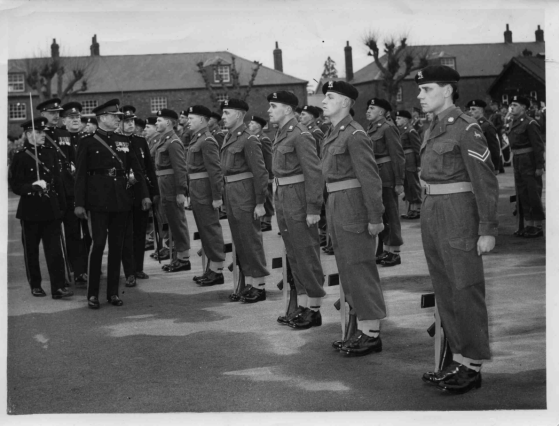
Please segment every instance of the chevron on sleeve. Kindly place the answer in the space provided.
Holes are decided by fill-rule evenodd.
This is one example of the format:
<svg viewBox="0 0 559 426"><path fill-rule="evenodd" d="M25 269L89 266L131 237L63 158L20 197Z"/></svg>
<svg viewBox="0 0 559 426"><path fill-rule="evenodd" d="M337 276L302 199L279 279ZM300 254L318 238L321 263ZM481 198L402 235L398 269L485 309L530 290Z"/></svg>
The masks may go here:
<svg viewBox="0 0 559 426"><path fill-rule="evenodd" d="M484 162L489 158L490 154L489 149L487 148L484 153L481 154L476 152L477 151L468 150L468 155L483 162Z"/></svg>

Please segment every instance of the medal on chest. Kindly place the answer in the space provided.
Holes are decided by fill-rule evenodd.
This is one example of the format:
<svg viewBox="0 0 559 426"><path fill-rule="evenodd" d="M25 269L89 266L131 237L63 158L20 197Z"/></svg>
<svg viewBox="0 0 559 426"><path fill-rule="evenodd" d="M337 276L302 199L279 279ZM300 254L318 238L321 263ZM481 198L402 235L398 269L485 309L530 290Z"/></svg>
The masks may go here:
<svg viewBox="0 0 559 426"><path fill-rule="evenodd" d="M60 137L59 140L59 145L70 146L71 146L71 139L68 137Z"/></svg>
<svg viewBox="0 0 559 426"><path fill-rule="evenodd" d="M129 144L128 142L118 141L114 143L116 143L116 147L117 151L124 152L126 153L129 152Z"/></svg>

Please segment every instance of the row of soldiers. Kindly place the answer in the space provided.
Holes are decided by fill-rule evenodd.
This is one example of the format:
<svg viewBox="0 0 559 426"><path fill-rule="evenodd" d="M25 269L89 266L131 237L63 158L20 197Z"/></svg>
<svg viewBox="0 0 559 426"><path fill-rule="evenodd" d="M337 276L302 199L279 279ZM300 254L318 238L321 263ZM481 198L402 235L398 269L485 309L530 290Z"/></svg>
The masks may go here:
<svg viewBox="0 0 559 426"><path fill-rule="evenodd" d="M20 206L34 197L42 201L59 199L52 222L54 229L62 211L87 221L92 241L88 266L88 306L97 310L101 256L108 237L109 243L107 299L112 305L123 305L117 293L120 264L133 208L145 217L153 202L165 213L176 256L165 268L169 272L190 270L190 238L184 210L187 189L204 251L209 260L208 269L194 279L201 287L223 283L224 245L219 213L224 201L238 263L247 287L231 300L250 303L266 300L266 278L269 274L263 247L261 218L265 216L271 172L276 185L274 200L278 223L296 287L298 306L291 314L278 317L278 322L298 330L320 326L324 277L320 259L319 221L325 204L327 227L346 300L357 318L356 332L332 344L336 350L353 357L381 351L380 323L387 314L377 266L401 263L397 253L402 243L398 211L398 195L419 183L418 168L425 185L425 199L418 193L406 193L411 219L420 216L424 249L439 309L453 356L453 363L440 370L424 374L423 380L448 393L463 393L481 386L481 363L490 357L482 254L493 250L497 228L498 185L487 139L479 123L453 105L458 97L458 73L447 66L429 66L416 75L422 109L435 115L421 142L410 124L410 113L397 111L397 126L385 117L392 107L384 99L372 98L367 105L368 130L363 129L349 113L360 93L349 83L330 81L324 84L323 114L331 124L322 138L313 130L317 122L300 123L295 116L299 101L293 93L280 91L269 94L269 124L277 129L272 139L265 140L263 133L266 120L253 116L248 127L244 121L250 106L243 100L231 99L221 104L221 118L227 132L221 144L207 127L213 113L203 105L193 105L181 114L164 108L146 122L157 130L150 146L132 135L136 125L133 107L120 108L116 99L94 109L100 127L92 134L84 134L76 145L59 136L57 147L50 150L58 163L48 164L52 171L34 179L32 157L27 153L18 154L30 168L20 179L28 186L13 191L22 195ZM521 98L514 98L519 107L519 126L510 131L513 148L529 141L516 137L524 127L534 133L532 122L524 123ZM27 122L24 128L30 143L25 152L39 147L44 121L38 121L34 133ZM187 147L174 130L183 114L188 122L189 140ZM61 162L62 145L76 150L76 166ZM57 184L65 173L75 178L73 200L63 185ZM523 147L516 154L525 163L533 158L535 152ZM376 257L378 236L382 234L383 251ZM56 293L66 298L70 290L55 288ZM26 219L17 211L24 227L35 219ZM301 114L310 112L316 119L311 106L305 106ZM123 118L122 134L115 132ZM72 200L74 209L63 206Z"/></svg>

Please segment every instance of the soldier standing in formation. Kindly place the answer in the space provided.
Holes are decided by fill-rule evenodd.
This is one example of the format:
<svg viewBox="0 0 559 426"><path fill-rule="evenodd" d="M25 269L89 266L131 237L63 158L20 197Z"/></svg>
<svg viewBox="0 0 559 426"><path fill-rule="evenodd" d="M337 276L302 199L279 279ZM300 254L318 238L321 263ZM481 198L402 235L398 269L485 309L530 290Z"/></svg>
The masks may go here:
<svg viewBox="0 0 559 426"><path fill-rule="evenodd" d="M139 162L126 136L115 133L123 113L119 109L119 99L114 99L92 110L99 120L99 127L95 133L86 136L81 140L78 152L75 189L75 214L81 219L87 219L90 226L93 242L90 252L88 280L88 306L93 309L98 309L100 304L98 299L102 259L107 237L109 243L107 281L107 301L116 307L124 304L118 295L121 258L127 222L133 202L133 190L129 186L128 172L132 168L134 176L141 188L142 205L145 210L149 209L151 204Z"/></svg>
<svg viewBox="0 0 559 426"><path fill-rule="evenodd" d="M513 163L515 183L517 195L526 226L523 230L518 230L515 235L531 238L543 236L542 222L546 218L541 198L543 185L542 177L545 167L545 146L541 134L540 127L536 120L527 116L526 110L530 107L529 99L514 95L510 107L513 120L507 132L508 137L513 154Z"/></svg>
<svg viewBox="0 0 559 426"><path fill-rule="evenodd" d="M485 300L485 285L482 255L494 249L498 226L497 215L498 185L487 144L480 126L475 119L467 115L454 105L458 95L459 74L452 68L445 66L428 66L417 73L415 80L420 90L418 98L424 111L434 113L433 121L427 130L421 149L422 178L426 183L426 196L422 207L421 224L423 246L434 290L437 305L453 357L452 363L440 371L425 373L422 380L450 393L463 393L481 386L481 368L483 361L490 358L488 331L488 318Z"/></svg>
<svg viewBox="0 0 559 426"><path fill-rule="evenodd" d="M176 252L176 258L169 264L162 267L167 272L187 271L191 269L190 259L190 236L184 207L188 190L187 183L187 171L185 149L181 141L174 131L178 116L175 111L168 109L162 109L157 112L156 128L159 134L157 142L153 148L155 152L155 164L158 181L162 207L164 211L171 234L174 248L170 247ZM156 195L155 202L160 199Z"/></svg>
<svg viewBox="0 0 559 426"><path fill-rule="evenodd" d="M324 137L324 133L322 131L318 126L316 122L319 116L320 116L320 112L316 106L305 105L302 109L300 116L300 122L308 129L315 140L317 154L320 158L320 145Z"/></svg>
<svg viewBox="0 0 559 426"><path fill-rule="evenodd" d="M176 132L177 136L179 137L185 148L185 152L189 145L192 132L188 125L188 113L182 109L179 114L178 123L180 127L180 131Z"/></svg>
<svg viewBox="0 0 559 426"><path fill-rule="evenodd" d="M94 117L87 117L89 118L82 117L82 124L85 120L86 125L82 132L85 133L93 133L97 130L98 124L97 119Z"/></svg>
<svg viewBox="0 0 559 426"><path fill-rule="evenodd" d="M266 169L259 140L255 135L251 135L243 121L249 107L246 102L236 99L231 99L223 102L221 106L223 117L224 126L229 130L221 150L221 165L226 185L226 199L227 217L230 225L232 237L240 264L247 286L240 299L243 303L253 303L266 300L265 281L269 273L267 269L262 239L260 218L265 215L264 203L266 199L268 182L268 173ZM232 300L238 300L234 296Z"/></svg>
<svg viewBox="0 0 559 426"><path fill-rule="evenodd" d="M393 109L385 99L373 98L367 102L367 118L370 122L367 133L372 142L376 160L382 182L382 200L385 210L383 219L387 229L381 234L384 251L376 259L377 264L384 266L393 266L401 264L400 247L403 243L402 237L398 203L398 196L404 191L405 163L405 157L397 129L393 123L388 121L384 116Z"/></svg>
<svg viewBox="0 0 559 426"><path fill-rule="evenodd" d="M250 133L257 136L260 142L265 165L268 172L268 181L266 201L264 202L265 214L261 220L261 228L262 232L270 231L272 228L272 217L275 213L273 201L273 183L274 177L272 163L272 142L270 138L263 130L267 123L265 119L257 116L252 116L250 121L248 127Z"/></svg>
<svg viewBox="0 0 559 426"><path fill-rule="evenodd" d="M404 188L405 198L408 203L408 212L400 217L407 219L419 219L422 200L422 189L420 184L419 175L420 160L419 153L421 142L420 136L410 123L412 116L408 111L402 110L396 112L396 121L400 134L400 138L405 157L405 171Z"/></svg>
<svg viewBox="0 0 559 426"><path fill-rule="evenodd" d="M41 286L41 274L39 260L39 247L42 240L50 281L52 299L60 299L72 296L73 292L65 289L65 271L64 260L61 245L61 219L66 208L65 204L66 200L60 176L58 154L52 146L44 144L45 140L44 129L48 122L47 118L41 117L22 123L24 142L24 148L15 154L10 169L10 187L15 194L20 195L16 217L21 221L22 237L27 278L31 288L32 295L36 297L42 297L47 296Z"/></svg>
<svg viewBox="0 0 559 426"><path fill-rule="evenodd" d="M279 316L278 323L298 329L305 329L323 324L320 309L325 293L323 289L324 278L320 257L318 225L323 199L322 195L323 183L320 167L320 160L317 154L313 137L304 125L298 123L293 111L298 103L297 97L290 92L281 91L270 94L267 98L270 106L268 112L271 122L280 125L273 144L273 171L277 186L275 201L278 217L278 223L297 290L298 308L288 316Z"/></svg>
<svg viewBox="0 0 559 426"><path fill-rule="evenodd" d="M150 210L143 209L142 202L142 188L133 176L131 180L134 196L133 205L127 223L127 227L122 256L123 267L126 278L126 287L135 287L137 278L146 279L150 277L144 272L144 257L147 226ZM160 194L153 162L146 139L134 133L136 126L136 109L132 106L122 106L123 117L121 133L129 139L129 149L134 151L136 158L138 159L143 178L146 184L151 201Z"/></svg>
<svg viewBox="0 0 559 426"><path fill-rule="evenodd" d="M219 121L221 120L221 115L215 112L211 112L211 116L208 122L208 129L214 138L218 143L219 148L221 149L225 135L221 129L219 125Z"/></svg>
<svg viewBox="0 0 559 426"><path fill-rule="evenodd" d="M322 173L328 191L327 210L328 227L332 240L341 283L347 300L358 319L358 330L346 341L341 340L333 343L333 347L348 355L363 355L383 350L380 335L380 320L386 316L386 309L378 271L373 255L376 249L376 237L383 229L382 217L384 210L382 199L382 184L378 171L371 142L363 128L351 117L349 112L358 96L358 90L348 83L341 81L329 81L321 88L326 97L322 102L324 114L332 124L322 144Z"/></svg>
<svg viewBox="0 0 559 426"><path fill-rule="evenodd" d="M491 159L495 170L495 174L499 174L500 166L501 151L499 138L496 130L492 123L485 118L484 111L487 105L483 100L478 99L469 101L466 106L466 109L469 110L470 116L477 120L482 130L487 141Z"/></svg>
<svg viewBox="0 0 559 426"><path fill-rule="evenodd" d="M211 116L211 111L205 107L200 105L190 106L187 112L189 128L193 132L187 152L187 166L190 184L190 192L192 209L202 244L203 249L208 261L208 267L201 276L193 277L199 286L211 286L224 283L223 268L225 259L223 234L219 219L219 210L223 203L222 199L223 193L223 177L220 164L218 143L208 129L208 121Z"/></svg>

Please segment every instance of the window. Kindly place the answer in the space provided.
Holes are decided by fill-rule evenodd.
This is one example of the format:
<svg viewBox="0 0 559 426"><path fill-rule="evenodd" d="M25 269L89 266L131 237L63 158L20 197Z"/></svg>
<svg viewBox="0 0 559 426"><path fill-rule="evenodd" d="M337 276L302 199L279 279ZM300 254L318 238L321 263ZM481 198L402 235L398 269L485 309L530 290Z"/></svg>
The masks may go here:
<svg viewBox="0 0 559 426"><path fill-rule="evenodd" d="M217 100L220 102L222 102L229 99L227 94L221 93L217 95Z"/></svg>
<svg viewBox="0 0 559 426"><path fill-rule="evenodd" d="M25 78L23 73L19 73L17 74L8 74L8 92L23 92L25 89Z"/></svg>
<svg viewBox="0 0 559 426"><path fill-rule="evenodd" d="M151 112L154 113L164 108L167 108L167 98L165 97L153 97L155 98L151 98Z"/></svg>
<svg viewBox="0 0 559 426"><path fill-rule="evenodd" d="M92 114L93 109L95 109L98 105L98 101L96 100L86 100L81 103L82 105L82 114Z"/></svg>
<svg viewBox="0 0 559 426"><path fill-rule="evenodd" d="M508 96L507 94L503 94L502 97L502 104L508 104Z"/></svg>
<svg viewBox="0 0 559 426"><path fill-rule="evenodd" d="M214 68L214 82L219 83L222 78L224 83L230 82L230 69L228 65L218 65L218 66Z"/></svg>
<svg viewBox="0 0 559 426"><path fill-rule="evenodd" d="M535 91L531 91L530 93L530 97L534 99L535 100L537 100L537 92Z"/></svg>
<svg viewBox="0 0 559 426"><path fill-rule="evenodd" d="M455 63L455 58L441 58L440 62L441 64L442 65L450 67L450 68L454 69L456 68Z"/></svg>
<svg viewBox="0 0 559 426"><path fill-rule="evenodd" d="M396 96L396 101L398 102L402 102L403 100L403 92L402 87L399 87Z"/></svg>
<svg viewBox="0 0 559 426"><path fill-rule="evenodd" d="M26 108L26 104L24 103L12 103L14 104L9 104L9 120L23 120L27 119Z"/></svg>

